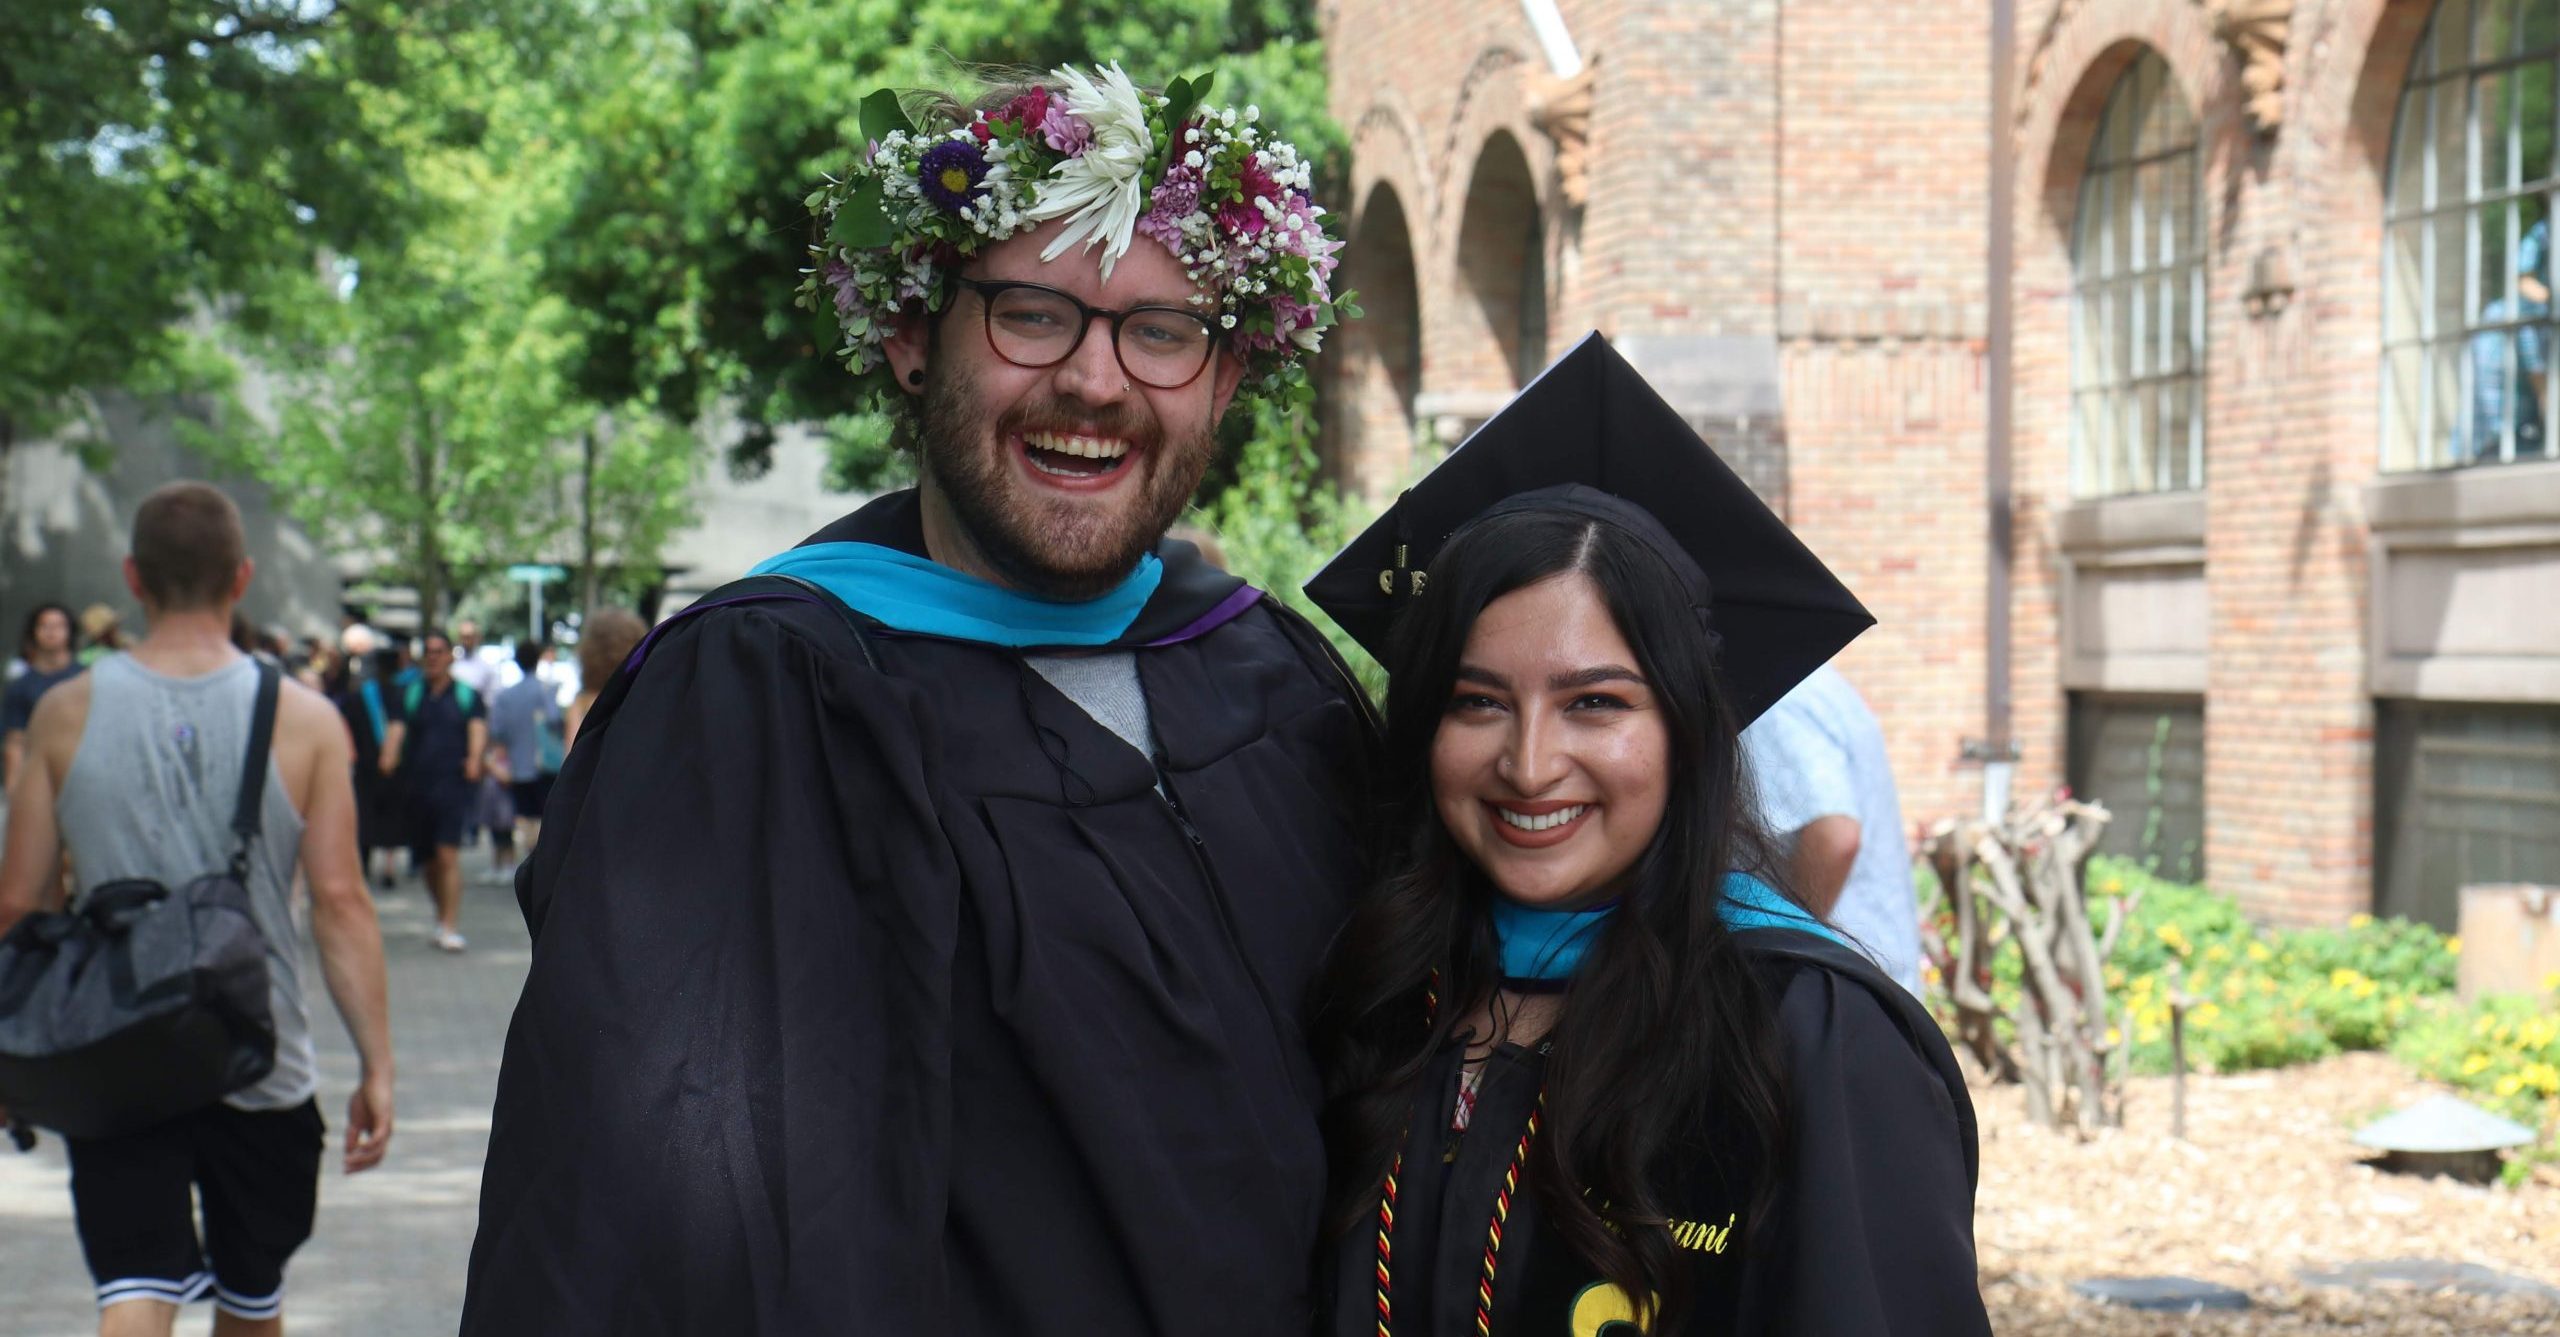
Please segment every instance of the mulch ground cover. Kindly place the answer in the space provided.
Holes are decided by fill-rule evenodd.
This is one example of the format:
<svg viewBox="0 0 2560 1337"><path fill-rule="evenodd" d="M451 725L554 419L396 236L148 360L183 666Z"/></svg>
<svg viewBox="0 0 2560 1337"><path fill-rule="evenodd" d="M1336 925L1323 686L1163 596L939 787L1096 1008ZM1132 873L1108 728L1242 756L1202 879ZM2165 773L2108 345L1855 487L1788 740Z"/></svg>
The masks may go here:
<svg viewBox="0 0 2560 1337"><path fill-rule="evenodd" d="M2350 1136L2361 1124L2439 1090L2387 1057L2368 1052L2278 1071L2189 1078L2186 1141L2170 1138L2170 1079L2134 1078L2127 1089L2125 1126L2086 1139L2029 1125L2018 1088L1974 1083L1983 1156L1975 1229L1983 1286L1996 1331L2005 1334L2560 1334L2560 1168L2545 1165L2521 1187L2486 1186L2379 1171ZM2252 1307L2240 1312L2155 1313L2103 1305L2073 1293L2075 1281L2132 1275L2189 1277L2246 1292ZM2551 1287L2549 1293L2493 1295L2385 1284L2356 1289L2311 1284L2301 1275L2390 1260L2427 1260L2489 1268L2512 1284Z"/></svg>

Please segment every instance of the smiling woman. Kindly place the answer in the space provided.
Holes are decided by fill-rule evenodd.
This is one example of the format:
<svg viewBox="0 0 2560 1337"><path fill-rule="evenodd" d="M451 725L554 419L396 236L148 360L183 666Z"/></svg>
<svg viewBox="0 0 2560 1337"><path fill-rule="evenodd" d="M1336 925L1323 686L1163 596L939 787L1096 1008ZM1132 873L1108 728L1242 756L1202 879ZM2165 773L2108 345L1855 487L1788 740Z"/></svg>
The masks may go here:
<svg viewBox="0 0 2560 1337"><path fill-rule="evenodd" d="M1418 485L1309 588L1330 613L1377 649L1390 671L1379 877L1337 940L1318 992L1313 1028L1327 1083L1336 1284L1329 1313L1340 1335L1443 1332L1565 1335L1632 1321L1648 1333L1984 1333L1970 1238L1974 1151L1969 1102L1943 1037L1913 1000L1781 890L1753 818L1736 728L1864 626L1863 610L1613 353L1588 340ZM1706 535L1746 540L1722 553Z"/></svg>

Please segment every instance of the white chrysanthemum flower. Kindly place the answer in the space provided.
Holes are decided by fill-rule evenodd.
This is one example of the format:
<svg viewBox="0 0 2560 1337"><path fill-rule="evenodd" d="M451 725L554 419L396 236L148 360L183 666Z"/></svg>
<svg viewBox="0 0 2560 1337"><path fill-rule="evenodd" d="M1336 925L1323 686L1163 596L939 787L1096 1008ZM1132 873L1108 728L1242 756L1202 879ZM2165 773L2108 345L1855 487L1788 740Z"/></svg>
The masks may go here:
<svg viewBox="0 0 2560 1337"><path fill-rule="evenodd" d="M1116 62L1101 69L1099 82L1074 67L1063 67L1053 73L1066 87L1065 108L1092 127L1092 141L1082 154L1062 160L1042 185L1035 205L1025 216L1038 223L1066 217L1070 224L1042 252L1043 261L1054 260L1076 244L1104 246L1100 269L1105 280L1131 243L1134 227L1147 206L1143 173L1154 151L1141 94Z"/></svg>

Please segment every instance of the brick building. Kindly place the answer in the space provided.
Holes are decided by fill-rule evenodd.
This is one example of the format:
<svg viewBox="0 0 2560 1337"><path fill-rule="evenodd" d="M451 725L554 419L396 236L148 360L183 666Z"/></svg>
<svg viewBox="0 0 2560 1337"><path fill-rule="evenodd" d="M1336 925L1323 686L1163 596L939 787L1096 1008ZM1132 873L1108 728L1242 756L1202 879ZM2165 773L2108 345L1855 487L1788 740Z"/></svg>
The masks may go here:
<svg viewBox="0 0 2560 1337"><path fill-rule="evenodd" d="M1585 330L1601 329L1771 498L1882 619L1842 662L1885 720L1908 813L1919 820L1976 806L1982 781L1961 746L1990 735L1995 571L2005 568L2010 721L2022 794L2069 781L2115 807L2117 846L2237 892L2269 918L2327 920L2371 907L2449 921L2459 883L2560 878L2560 449L2543 421L2553 390L2548 208L2560 98L2560 0L2018 0L2006 123L2012 166L2010 523L1997 535L1986 517L1993 72L1989 0L1923 5L1877 0L1326 0L1334 111L1351 135L1348 274L1369 316L1337 341L1326 372L1328 454L1348 483L1377 492L1411 469L1415 441L1454 440Z"/></svg>

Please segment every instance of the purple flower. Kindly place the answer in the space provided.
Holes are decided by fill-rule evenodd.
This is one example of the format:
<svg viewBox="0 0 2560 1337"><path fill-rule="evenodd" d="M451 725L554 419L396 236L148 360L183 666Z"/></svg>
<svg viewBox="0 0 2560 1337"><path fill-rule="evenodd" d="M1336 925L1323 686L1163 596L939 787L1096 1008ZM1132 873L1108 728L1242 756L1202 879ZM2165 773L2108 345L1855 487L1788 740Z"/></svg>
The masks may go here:
<svg viewBox="0 0 2560 1337"><path fill-rule="evenodd" d="M988 167L980 146L970 139L945 139L926 151L919 162L918 181L924 197L947 211L957 212L974 202Z"/></svg>
<svg viewBox="0 0 2560 1337"><path fill-rule="evenodd" d="M839 318L849 318L861 309L862 301L855 272L852 267L839 260L829 260L821 267L820 278L832 291L834 305Z"/></svg>
<svg viewBox="0 0 2560 1337"><path fill-rule="evenodd" d="M1042 118L1039 128L1049 146L1055 151L1071 156L1081 155L1091 143L1093 136L1092 126L1081 117L1067 111L1063 101L1053 101Z"/></svg>
<svg viewBox="0 0 2560 1337"><path fill-rule="evenodd" d="M1178 166L1169 171L1150 196L1151 210L1135 226L1136 231L1157 241L1178 254L1183 250L1184 238L1180 222L1196 211L1201 188L1199 176L1194 169Z"/></svg>
<svg viewBox="0 0 2560 1337"><path fill-rule="evenodd" d="M1299 302L1286 295L1274 295L1269 303L1276 335L1284 336L1304 326L1312 325L1317 311L1314 305Z"/></svg>

